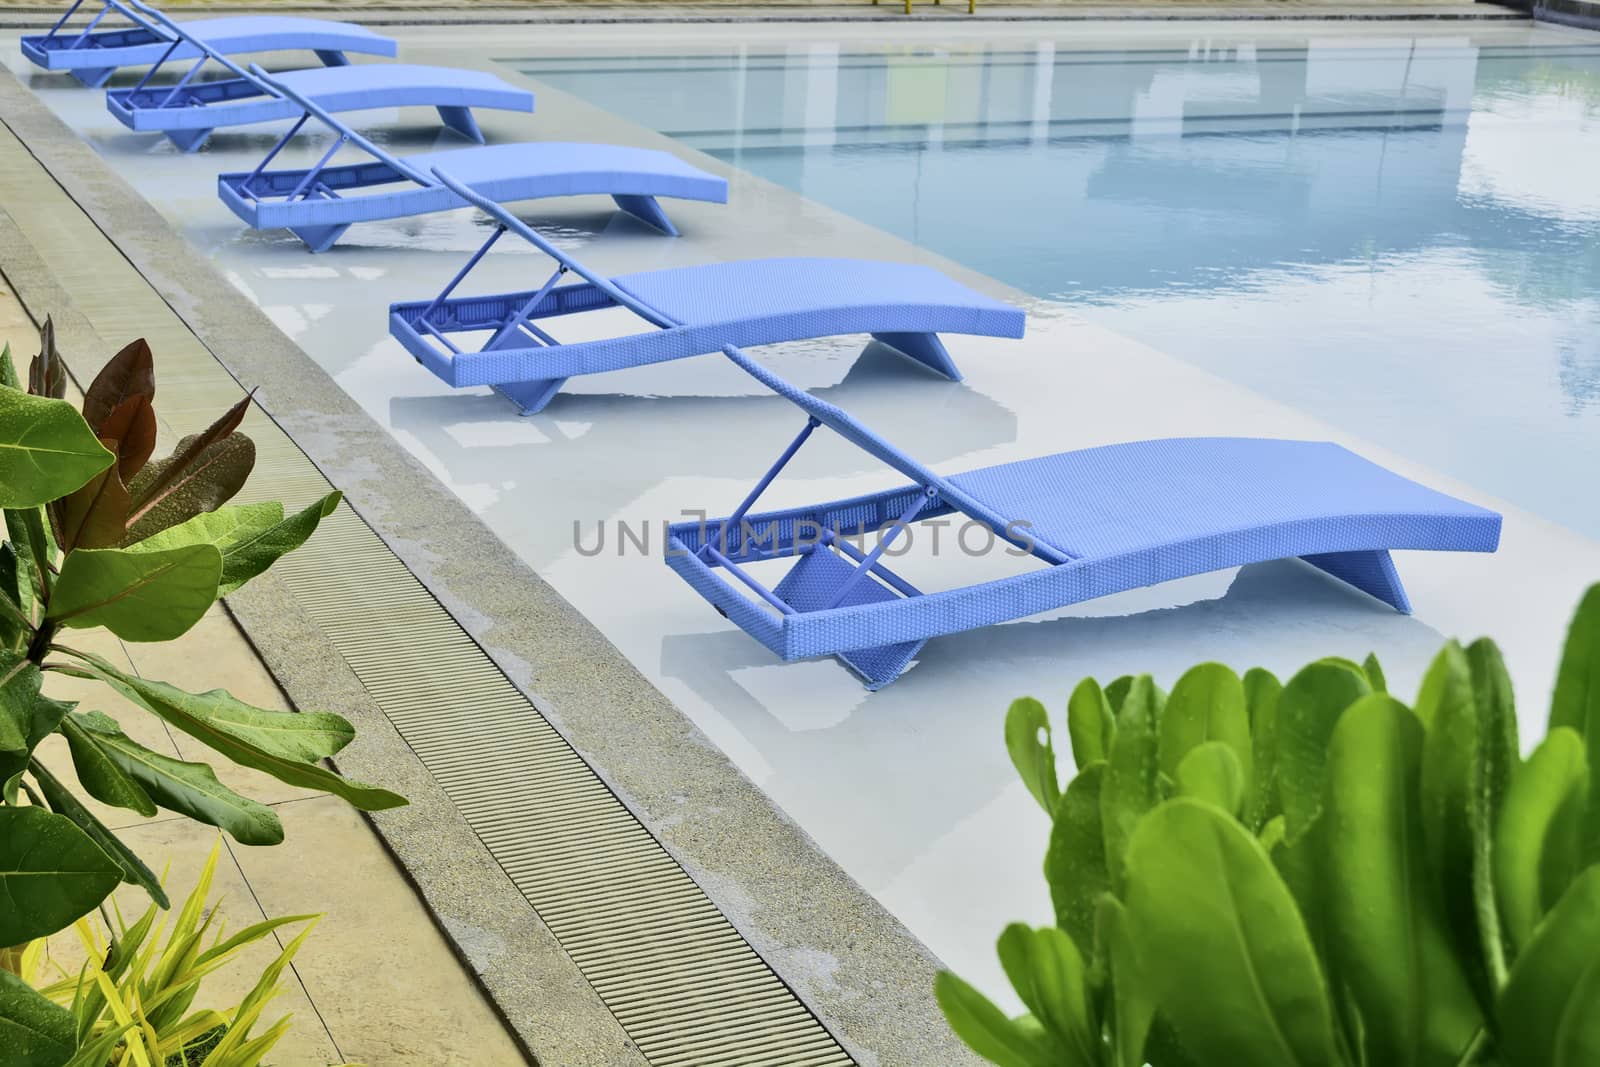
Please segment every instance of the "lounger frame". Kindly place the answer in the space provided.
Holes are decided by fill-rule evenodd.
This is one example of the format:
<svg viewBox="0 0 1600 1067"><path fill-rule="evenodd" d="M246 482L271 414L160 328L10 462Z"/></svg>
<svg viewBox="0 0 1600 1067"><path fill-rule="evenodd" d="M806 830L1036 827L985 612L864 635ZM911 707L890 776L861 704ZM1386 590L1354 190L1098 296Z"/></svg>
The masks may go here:
<svg viewBox="0 0 1600 1067"><path fill-rule="evenodd" d="M65 31L65 24L82 7L86 0L75 0L44 35L25 35L19 43L24 56L36 65L48 70L65 71L88 87L102 87L121 66L148 64L151 48L170 43L161 59L193 57L179 54L182 41L171 41L143 17L132 12L122 0L103 0L102 8L80 32ZM302 49L312 51L325 66L348 65L347 50L394 58L398 53L397 41L375 34L358 36L334 31L331 27L319 42L303 43L278 42L269 35L258 50ZM100 23L114 10L136 24L125 29L100 30Z"/></svg>
<svg viewBox="0 0 1600 1067"><path fill-rule="evenodd" d="M670 525L665 562L721 613L786 662L834 654L875 691L896 679L930 638L1011 621L1182 576L1295 557L1407 614L1411 608L1389 550L1440 548L1440 523L1428 516L1397 522L1393 515L1354 515L1275 525L1242 539L1232 530L1188 542L1176 567L1170 545L1087 559L1070 556L1029 535L1027 527L991 510L949 481L910 460L840 410L787 384L730 345L724 351L734 362L808 411L806 424L730 516ZM1040 569L951 590L924 593L888 568L882 555L909 524L957 513L986 526L997 539L1044 564ZM822 424L912 479L911 484L882 492L800 508L752 513L753 505L815 431ZM1459 550L1493 551L1498 541L1498 517L1453 547ZM751 565L780 559L796 560L779 582L770 586L748 570Z"/></svg>
<svg viewBox="0 0 1600 1067"><path fill-rule="evenodd" d="M218 127L304 116L304 108L262 77L259 65L247 70L190 33L161 12L137 0L126 0L129 16L174 35L173 45L132 89L107 91L106 109L132 130L164 133L182 152L195 152ZM486 143L469 104L435 104L441 123L476 144ZM187 44L201 53L195 63L172 85L150 85L181 44ZM202 82L193 81L208 62L215 62L236 76L231 79ZM272 114L261 112L261 99L278 101L282 106Z"/></svg>
<svg viewBox="0 0 1600 1067"><path fill-rule="evenodd" d="M255 229L288 228L313 252L326 252L354 223L422 214L462 207L468 203L435 178L380 147L309 99L252 64L249 72L302 110L301 118L271 147L254 169L247 173L225 173L218 176L218 195L238 217ZM317 163L310 168L274 171L266 169L312 118L333 132L338 139ZM653 194L621 191L610 194L619 208L671 237L678 233ZM726 202L726 182L708 175L701 199ZM329 165L344 146L355 147L371 157L365 162ZM406 182L404 190L346 198L340 194ZM689 190L679 188L674 192L689 195Z"/></svg>
<svg viewBox="0 0 1600 1067"><path fill-rule="evenodd" d="M523 415L541 411L569 377L629 368L717 352L725 345L757 345L818 336L803 315L686 324L632 295L559 250L502 207L437 169L433 172L448 189L493 216L498 226L433 300L391 304L390 332L419 362L452 386L488 385L517 404ZM954 315L947 321L932 315L915 331L886 330L883 308L863 307L844 310L836 317L829 334L867 333L911 360L953 381L962 375L937 334L966 328ZM454 291L506 232L513 232L557 262L554 271L537 290L455 298ZM627 309L653 330L598 340L559 342L537 324L544 319L616 307ZM487 332L490 338L476 351L466 352L451 339L451 334ZM558 285L569 273L578 276L580 282ZM1020 311L1013 334L1022 333Z"/></svg>

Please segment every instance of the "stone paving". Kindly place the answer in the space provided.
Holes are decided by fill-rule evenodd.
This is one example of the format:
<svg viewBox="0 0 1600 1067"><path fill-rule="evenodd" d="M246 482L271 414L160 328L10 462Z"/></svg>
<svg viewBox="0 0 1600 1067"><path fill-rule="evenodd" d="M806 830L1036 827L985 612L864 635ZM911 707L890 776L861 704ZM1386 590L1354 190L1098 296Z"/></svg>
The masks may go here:
<svg viewBox="0 0 1600 1067"><path fill-rule="evenodd" d="M136 741L173 758L208 762L228 787L273 807L285 825L286 841L274 847L245 847L225 838L214 885L228 929L238 929L267 917L312 913L325 915L285 978L286 993L268 1010L267 1020L292 1012L296 1022L268 1061L296 1065L360 1062L373 1065L513 1065L527 1061L363 816L335 797L284 785L259 772L234 766L100 685L51 675L46 692L110 714ZM71 644L107 658L120 668L196 691L220 687L257 706L283 710L290 705L236 623L219 604L181 640L164 644L127 644L102 631L73 631ZM85 798L88 805L156 871L168 871L169 896L185 897L219 836L215 830L165 811L150 819ZM296 927L272 943L262 942L205 985L197 1006L227 1007L245 993ZM37 329L5 281L0 261L0 344L9 343L22 366L37 348ZM40 747L43 760L60 778L76 783L64 740L57 734ZM70 968L81 958L75 937L68 931L51 939L51 953ZM143 891L125 886L116 894L121 910L131 919L149 905Z"/></svg>

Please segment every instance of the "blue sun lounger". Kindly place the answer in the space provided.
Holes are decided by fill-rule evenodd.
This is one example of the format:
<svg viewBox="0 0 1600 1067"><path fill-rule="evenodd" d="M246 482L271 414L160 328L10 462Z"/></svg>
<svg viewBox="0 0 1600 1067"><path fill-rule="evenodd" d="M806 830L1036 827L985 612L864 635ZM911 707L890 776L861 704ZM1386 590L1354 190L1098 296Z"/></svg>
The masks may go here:
<svg viewBox="0 0 1600 1067"><path fill-rule="evenodd" d="M106 92L107 109L131 130L164 132L184 152L196 150L216 128L304 117L302 108L205 43L188 35L182 26L137 0L128 2L148 22L175 35L204 54L174 85L149 85L162 64L155 65L134 88ZM480 144L485 141L470 110L475 107L532 112L534 95L486 72L402 64L363 64L282 72L275 79L329 112L410 106L435 106L445 126ZM192 79L210 59L234 73L235 78L197 82Z"/></svg>
<svg viewBox="0 0 1600 1067"><path fill-rule="evenodd" d="M252 229L288 228L314 252L326 251L353 223L413 216L463 207L467 204L431 175L434 168L447 170L482 195L498 202L587 194L610 194L620 208L670 236L678 234L655 198L662 196L726 203L727 180L697 169L666 152L625 146L550 142L482 146L397 158L365 138L295 90L252 65L251 72L303 110L300 120L272 147L254 171L224 173L218 176L218 196ZM324 157L311 169L265 169L311 117L340 136ZM348 142L371 156L366 162L328 166L337 151Z"/></svg>
<svg viewBox="0 0 1600 1067"><path fill-rule="evenodd" d="M529 415L544 409L568 377L635 367L716 352L723 344L755 345L863 332L943 376L959 381L961 375L937 335L948 332L1015 338L1024 334L1024 312L976 292L925 266L864 260L805 258L769 259L680 267L606 279L551 245L505 209L439 169L432 172L449 189L499 222L495 230L435 299L390 305L390 333L422 364L452 387L491 385ZM537 290L455 298L451 293L509 229L557 261L556 269ZM650 329L607 339L560 342L535 321L610 308L625 308L644 321ZM487 332L488 338L476 351L462 351L448 335ZM570 272L583 281L557 285Z"/></svg>
<svg viewBox="0 0 1600 1067"><path fill-rule="evenodd" d="M791 385L730 346L723 350L732 361L805 412L806 425L730 517L669 527L666 562L715 608L785 661L835 654L874 690L898 678L928 638L998 624L1138 587L1246 564L1296 557L1406 613L1411 609L1389 554L1394 549L1494 552L1499 541L1500 515L1412 482L1332 443L1223 437L1147 440L1062 453L945 476L930 471L839 409ZM884 551L918 521L960 513L1042 565L1028 572L947 591L923 593L884 565ZM754 515L749 509L818 426L824 426L911 480L911 485L846 500ZM750 572L751 565L782 559L794 561L771 587Z"/></svg>
<svg viewBox="0 0 1600 1067"><path fill-rule="evenodd" d="M90 87L100 87L121 67L152 65L171 59L192 59L204 54L198 47L134 14L119 0L107 0L101 10L82 31L64 29L65 24L85 1L76 0L46 34L25 36L20 40L23 55L37 66L53 71L65 71ZM190 20L182 24L185 34L221 55L290 50L312 50L326 66L347 65L346 52L392 57L398 54L397 42L354 24L314 18L278 16L239 16ZM99 29L101 22L114 10L136 23L132 28Z"/></svg>

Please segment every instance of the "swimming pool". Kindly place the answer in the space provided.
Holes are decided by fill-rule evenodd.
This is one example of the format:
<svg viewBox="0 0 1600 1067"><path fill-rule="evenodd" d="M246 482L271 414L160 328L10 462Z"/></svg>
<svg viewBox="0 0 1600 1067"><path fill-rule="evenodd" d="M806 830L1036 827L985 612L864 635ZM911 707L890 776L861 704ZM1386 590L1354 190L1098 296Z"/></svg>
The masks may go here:
<svg viewBox="0 0 1600 1067"><path fill-rule="evenodd" d="M800 426L797 412L715 356L578 380L543 414L524 419L486 390L451 391L387 336L387 302L431 297L484 239L486 220L472 211L361 224L320 257L283 232L249 233L216 197L216 173L252 169L285 126L223 132L194 157L123 129L93 92L19 70L37 94L343 389L636 666L744 775L955 971L1006 997L993 939L1005 921L1052 914L1038 867L1048 824L1009 766L1000 731L1007 703L1035 694L1058 715L1078 678L1148 670L1167 683L1203 659L1288 672L1317 656L1380 651L1395 691L1411 692L1444 635L1496 634L1528 710L1544 706L1558 638L1581 584L1600 573L1600 545L1546 522L1582 499L1527 506L1529 487L1559 478L1532 447L1560 428L1576 435L1562 461L1595 456L1592 413L1565 409L1548 363L1516 374L1527 345L1506 349L1499 379L1453 372L1436 357L1372 371L1373 352L1276 327L1320 305L1276 313L1276 302L1345 272L1372 302L1433 299L1427 287L1379 291L1349 259L1320 263L1299 247L1331 247L1358 222L1393 239L1408 213L1380 207L1427 176L1397 168L1407 137L1455 137L1463 160L1477 137L1458 102L1477 98L1484 53L1571 51L1586 35L1540 27L1378 26L912 26L885 46L882 27L821 25L803 28L742 25L416 33L405 47L418 62L535 71L536 115L480 114L490 140L588 140L672 147L730 178L728 205L670 204L681 239L664 239L592 197L518 205L539 231L606 274L770 255L847 255L926 262L1029 311L1024 340L952 338L963 384L913 374L851 337L765 348L759 358L942 471L1143 437L1228 433L1338 440L1410 477L1508 512L1497 555L1404 554L1398 562L1418 614L1402 617L1291 562L1211 574L929 643L915 669L875 694L831 660L783 665L685 590L654 550L589 552L597 526L654 527L691 507L726 515ZM1336 159L1295 155L1365 131L1178 137L1173 115L1234 113L1261 94L1260 55L1299 54L1311 88L1329 71L1355 69L1411 50L1441 63L1412 62L1412 86L1434 85L1435 118L1379 147L1384 194L1325 220L1319 204L1349 202L1360 183L1322 174ZM900 482L836 440L817 440L762 501L773 508L852 496ZM1135 54L1162 56L1120 120L1091 110L1099 140L1057 136L1049 101L1090 99L1099 76L1072 90L1056 61L1090 69L1089 50L1120 72ZM428 112L361 112L362 132L405 152L454 147ZM923 543L895 568L926 589L989 578L990 560L926 556ZM522 288L547 262L505 241L475 274L483 291ZM1501 166L1530 165L1484 183L1499 196L1549 197L1550 168L1501 148ZM1289 242L1259 209L1287 174L1298 174L1304 232ZM1500 420L1516 445L1503 480L1467 454ZM1399 323L1415 354L1467 331L1457 321ZM314 164L332 138L309 130L279 157L283 166ZM1227 180L1194 181L1210 142L1245 155L1213 162ZM1316 93L1383 107L1360 82ZM1464 316L1484 297L1475 290L1439 298ZM891 59L904 53L913 76L889 91ZM1226 74L1207 98L1170 88ZM1487 427L1464 432L1460 415L1477 405ZM1359 314L1339 329L1379 332ZM1106 169L1118 152L1141 170ZM985 56L1012 56L983 76ZM1533 139L1552 123L1523 121Z"/></svg>
<svg viewBox="0 0 1600 1067"><path fill-rule="evenodd" d="M985 43L706 49L691 55L580 56L521 61L519 69L703 151L1040 297L1061 301L1091 319L1464 479L1590 535L1600 535L1600 493L1573 492L1576 468L1600 459L1600 41L1587 39L1512 45L1452 36L1392 39L1330 36L1298 41L1206 37L1184 44Z"/></svg>

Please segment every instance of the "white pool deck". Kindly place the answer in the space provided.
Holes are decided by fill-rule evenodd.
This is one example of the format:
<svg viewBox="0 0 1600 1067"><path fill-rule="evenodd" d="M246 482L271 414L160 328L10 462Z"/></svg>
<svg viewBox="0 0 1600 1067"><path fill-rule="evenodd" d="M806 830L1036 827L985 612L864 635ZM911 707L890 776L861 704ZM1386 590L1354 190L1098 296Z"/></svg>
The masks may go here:
<svg viewBox="0 0 1600 1067"><path fill-rule="evenodd" d="M1234 434L1335 440L1410 477L1505 513L1502 547L1494 556L1404 553L1396 558L1416 611L1407 618L1292 561L1224 572L1112 597L1033 619L932 641L906 677L873 695L833 660L784 665L714 612L661 563L661 523L693 508L726 515L798 429L803 417L716 356L573 381L543 415L524 418L487 390L452 391L417 365L386 334L387 303L432 296L486 235L486 221L469 211L354 227L332 253L312 257L288 233L247 234L214 195L216 172L250 169L282 127L220 133L197 157L119 126L96 94L27 68L11 39L0 39L0 56L291 337L609 639L839 863L954 969L997 993L1004 985L991 946L1007 920L1049 921L1049 899L1039 871L1048 824L1008 765L1000 725L1012 697L1034 694L1059 714L1078 678L1147 671L1168 686L1185 667L1209 659L1288 672L1317 656L1380 654L1394 690L1409 695L1444 637L1492 634L1504 649L1520 696L1525 740L1540 734L1564 626L1582 588L1600 576L1600 544L1176 359L1085 322L1062 305L1033 299L538 83L535 115L478 114L490 140L598 140L664 147L730 178L728 206L664 203L684 236L669 240L614 212L605 198L531 202L520 213L590 265L612 273L767 255L848 255L926 262L1030 311L1023 341L947 338L967 381L942 382L878 351L858 361L859 337L773 347L757 353L775 369L852 411L889 439L945 472L1143 436ZM983 25L720 25L399 29L405 60L492 69L515 82L520 76L491 57L741 43L754 48L955 40L965 33L1074 43L1317 37L1321 43L1595 40L1579 31L1522 25ZM773 507L840 498L902 482L837 440L816 440L762 501ZM896 566L921 587L949 587L1015 565L1001 557L931 556L923 538ZM424 111L362 113L360 128L403 150L455 147ZM469 292L537 286L550 267L507 239L474 276ZM617 554L616 524L651 525L650 551ZM286 150L280 165L315 162L329 142L319 133ZM604 523L606 551L589 557L574 547L575 520L587 546ZM1574 478L1597 457L1573 457Z"/></svg>

